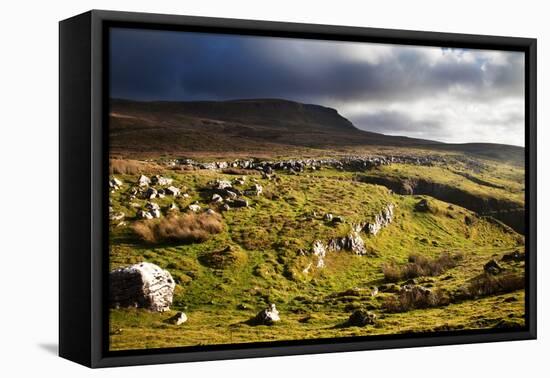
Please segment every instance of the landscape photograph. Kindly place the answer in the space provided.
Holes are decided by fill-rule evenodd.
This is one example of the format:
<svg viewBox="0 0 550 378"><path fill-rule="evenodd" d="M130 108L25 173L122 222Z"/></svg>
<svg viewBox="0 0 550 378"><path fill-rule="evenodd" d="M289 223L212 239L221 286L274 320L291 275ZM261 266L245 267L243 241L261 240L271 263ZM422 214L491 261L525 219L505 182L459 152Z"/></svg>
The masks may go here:
<svg viewBox="0 0 550 378"><path fill-rule="evenodd" d="M525 55L521 52L208 33L112 27L109 32L108 183L109 263L109 351L117 351L399 335L443 335L457 332L524 329L525 325L525 226Z"/></svg>

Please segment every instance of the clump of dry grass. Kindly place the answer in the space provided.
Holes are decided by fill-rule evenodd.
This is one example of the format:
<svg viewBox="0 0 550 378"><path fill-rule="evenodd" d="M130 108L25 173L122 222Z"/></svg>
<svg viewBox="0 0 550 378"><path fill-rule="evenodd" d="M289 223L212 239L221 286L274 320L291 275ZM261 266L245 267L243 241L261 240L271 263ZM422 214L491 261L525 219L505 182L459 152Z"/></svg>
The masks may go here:
<svg viewBox="0 0 550 378"><path fill-rule="evenodd" d="M183 242L187 243L194 242L202 242L208 239L211 235L219 233L223 230L223 225L221 216L217 213L213 214L203 213L200 214L190 213L182 215L171 215L165 218L158 220L146 220L135 223L132 228L136 235L142 240L149 243L174 242Z"/></svg>
<svg viewBox="0 0 550 378"><path fill-rule="evenodd" d="M433 307L443 306L449 304L449 298L445 292L441 290L431 290L416 286L411 289L407 290L402 289L397 295L391 296L386 298L382 306L389 312L405 312L417 309L423 309Z"/></svg>
<svg viewBox="0 0 550 378"><path fill-rule="evenodd" d="M454 267L462 260L463 255L459 253L454 254L442 253L440 256L434 259L430 259L424 256L416 254L412 254L409 256L408 263L402 266L400 266L395 263L391 263L383 265L382 268L385 280L389 282L396 282L401 280L414 278L424 276L437 276Z"/></svg>
<svg viewBox="0 0 550 378"><path fill-rule="evenodd" d="M465 296L468 298L482 297L491 295L507 293L525 288L525 280L523 275L516 273L508 273L499 275L495 275L484 273L471 280L465 289Z"/></svg>
<svg viewBox="0 0 550 378"><path fill-rule="evenodd" d="M109 159L109 174L129 174L134 175L144 173L155 173L162 168L153 163L138 161L139 160L116 159Z"/></svg>

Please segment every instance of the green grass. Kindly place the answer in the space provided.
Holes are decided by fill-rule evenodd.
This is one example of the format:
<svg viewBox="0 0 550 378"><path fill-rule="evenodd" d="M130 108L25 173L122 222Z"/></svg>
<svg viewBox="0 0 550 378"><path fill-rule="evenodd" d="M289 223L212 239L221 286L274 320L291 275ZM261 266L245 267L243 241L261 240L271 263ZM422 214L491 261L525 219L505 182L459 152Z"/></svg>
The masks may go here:
<svg viewBox="0 0 550 378"><path fill-rule="evenodd" d="M161 314L139 309L110 310L111 349L132 349L281 340L432 331L437 330L486 328L524 324L524 297L522 291L454 303L448 306L394 314L386 313L382 305L385 298L394 294L387 292L371 297L368 290L359 290L357 295L349 289L384 285L382 267L385 263L405 264L410 253L434 258L445 252L461 252L464 257L457 266L436 277L419 278L419 282L452 294L482 272L484 263L507 252L524 248L523 236L460 207L425 196L405 196L393 194L384 187L355 181L356 173L325 169L292 176L278 171L279 180L268 180L250 175L242 190L249 186L253 177L264 187L264 195L249 198L250 207L223 212L224 230L201 243L152 245L139 242L130 229L138 208L131 207L130 202L142 207L147 201L127 198L127 191L138 175L117 175L125 184L122 189L111 194L113 210L126 213L126 224L111 226L110 264L112 269L142 261L152 262L169 271L177 281L172 312ZM494 196L520 202L522 185L520 169L485 161L488 168L481 172L475 172L457 162L448 168L393 165L366 174L427 177L459 187L481 196ZM361 235L373 255L357 256L346 252L328 253L324 269L311 268L307 274L302 271L315 260L308 254L315 239L325 241L348 234L352 224L369 220L389 202L395 204L394 221L376 236ZM190 197L176 199L176 204L183 208L196 201L204 208L208 207L207 183L217 178L231 179L235 176L209 171L172 171L167 169L162 175L174 178L176 186L185 187ZM379 316L378 325L361 328L341 327L354 308L368 307ZM250 326L243 323L269 303L275 303L281 314L282 321L274 326ZM204 257L232 246L235 257L219 264L212 264ZM184 325L175 326L165 322L175 311L185 311L190 319ZM453 171L467 173L503 188L480 185ZM344 217L346 223L335 225L322 219L325 212ZM420 212L414 208L423 197L429 201L430 211ZM174 201L168 197L154 200L164 210ZM521 272L525 269L520 263L509 263L507 270Z"/></svg>

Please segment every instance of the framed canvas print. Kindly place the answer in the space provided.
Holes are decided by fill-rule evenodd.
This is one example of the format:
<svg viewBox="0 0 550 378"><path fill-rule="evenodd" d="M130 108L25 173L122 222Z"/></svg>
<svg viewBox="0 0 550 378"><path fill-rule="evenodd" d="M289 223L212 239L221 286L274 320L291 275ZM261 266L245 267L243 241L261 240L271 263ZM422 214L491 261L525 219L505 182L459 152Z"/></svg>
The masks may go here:
<svg viewBox="0 0 550 378"><path fill-rule="evenodd" d="M532 39L101 11L92 11L60 22L60 355L90 367L98 367L528 339L536 338L536 152L536 40Z"/></svg>

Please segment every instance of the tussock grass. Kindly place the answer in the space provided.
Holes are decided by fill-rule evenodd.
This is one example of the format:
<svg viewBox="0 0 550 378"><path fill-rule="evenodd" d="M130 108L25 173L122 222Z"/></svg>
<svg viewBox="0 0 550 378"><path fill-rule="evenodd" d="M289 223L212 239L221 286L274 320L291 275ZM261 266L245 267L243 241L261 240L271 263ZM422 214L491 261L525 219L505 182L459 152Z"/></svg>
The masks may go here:
<svg viewBox="0 0 550 378"><path fill-rule="evenodd" d="M149 243L174 242L202 242L206 240L213 234L220 233L223 229L222 217L218 214L209 214L205 213L197 214L191 213L182 215L173 215L159 220L149 220L137 222L133 226L133 230L138 237L142 240Z"/></svg>
<svg viewBox="0 0 550 378"><path fill-rule="evenodd" d="M162 169L161 167L156 164L135 160L116 159L109 159L109 174L129 174L133 175L145 173L153 173L157 172Z"/></svg>
<svg viewBox="0 0 550 378"><path fill-rule="evenodd" d="M470 281L465 290L465 299L470 299L487 296L512 292L517 290L524 289L525 285L525 279L523 275L516 273L506 273L498 275L494 275L486 273L483 273Z"/></svg>
<svg viewBox="0 0 550 378"><path fill-rule="evenodd" d="M433 307L437 307L449 304L449 298L443 290L434 290L434 291L422 289L418 287L413 287L412 290L402 290L396 295L388 297L384 301L383 306L389 313L405 312L417 309L424 309Z"/></svg>
<svg viewBox="0 0 550 378"><path fill-rule="evenodd" d="M381 267L384 275L384 279L388 282L394 282L424 276L437 276L454 267L463 259L463 255L460 253L451 254L447 253L442 253L440 256L434 259L430 259L424 256L417 254L412 254L409 256L408 263L402 266L400 266L395 263L386 264Z"/></svg>

